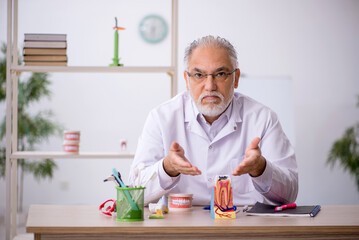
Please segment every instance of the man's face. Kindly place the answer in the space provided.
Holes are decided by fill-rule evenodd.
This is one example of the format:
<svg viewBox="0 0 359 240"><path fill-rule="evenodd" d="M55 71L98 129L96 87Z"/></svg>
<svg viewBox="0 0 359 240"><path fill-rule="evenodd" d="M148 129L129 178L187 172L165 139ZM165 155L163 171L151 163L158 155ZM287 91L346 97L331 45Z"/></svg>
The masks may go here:
<svg viewBox="0 0 359 240"><path fill-rule="evenodd" d="M233 74L227 76L227 78L223 81L219 81L218 79L214 79L213 76L209 75L201 81L196 81L194 76L200 74L200 75L207 74L218 74L229 73L235 70L226 49L213 47L198 47L193 51L188 63L188 72L191 77L184 71L184 76L186 80L186 84L187 90L189 90L192 98L200 112L205 116L206 120L211 123L215 120L225 111L233 97L234 88L238 88L238 83L240 72L238 68Z"/></svg>

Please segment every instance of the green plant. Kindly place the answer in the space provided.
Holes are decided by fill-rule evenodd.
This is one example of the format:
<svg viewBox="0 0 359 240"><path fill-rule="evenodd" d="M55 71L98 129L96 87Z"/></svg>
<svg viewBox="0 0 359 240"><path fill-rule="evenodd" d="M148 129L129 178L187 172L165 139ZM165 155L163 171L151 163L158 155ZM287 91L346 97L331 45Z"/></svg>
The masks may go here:
<svg viewBox="0 0 359 240"><path fill-rule="evenodd" d="M327 161L328 165L329 164L333 167L336 162L339 161L339 163L344 169L344 170L348 172L355 177L357 188L359 192L359 149L358 145L359 139L359 123L354 124L356 125L350 127L346 129L342 137L333 143ZM359 95L358 100L357 106L359 107Z"/></svg>
<svg viewBox="0 0 359 240"><path fill-rule="evenodd" d="M50 110L42 110L34 115L30 114L28 110L30 109L31 105L39 101L44 97L50 97L51 93L49 89L51 82L47 80L49 74L45 73L32 73L30 77L25 80L19 77L18 84L18 146L17 150L22 151L28 151L35 150L36 145L46 140L51 136L55 134L61 134L62 129L59 124L52 120L53 115ZM19 183L19 197L20 201L19 206L19 212L22 208L24 173L31 173L38 180L47 178L52 179L54 171L57 167L56 163L51 159L36 160L34 159L29 160L19 159L18 164L20 180ZM6 127L5 116L0 123L0 177L3 178L5 174L6 155L5 154L6 150L5 143ZM6 60L5 56L6 52L6 45L3 43L1 50L4 57L0 58L0 103L6 101ZM21 61L19 58L19 64Z"/></svg>

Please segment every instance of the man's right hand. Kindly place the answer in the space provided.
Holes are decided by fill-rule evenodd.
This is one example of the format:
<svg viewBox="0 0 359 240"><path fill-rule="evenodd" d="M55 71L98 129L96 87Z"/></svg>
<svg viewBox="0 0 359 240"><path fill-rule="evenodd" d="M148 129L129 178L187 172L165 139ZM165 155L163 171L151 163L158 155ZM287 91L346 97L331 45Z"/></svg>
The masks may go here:
<svg viewBox="0 0 359 240"><path fill-rule="evenodd" d="M163 166L165 171L169 176L174 177L180 175L178 174L193 175L199 175L202 173L201 172L198 168L194 166L188 161L184 155L184 151L182 147L176 142L173 142L169 150L168 154L165 158L163 162Z"/></svg>

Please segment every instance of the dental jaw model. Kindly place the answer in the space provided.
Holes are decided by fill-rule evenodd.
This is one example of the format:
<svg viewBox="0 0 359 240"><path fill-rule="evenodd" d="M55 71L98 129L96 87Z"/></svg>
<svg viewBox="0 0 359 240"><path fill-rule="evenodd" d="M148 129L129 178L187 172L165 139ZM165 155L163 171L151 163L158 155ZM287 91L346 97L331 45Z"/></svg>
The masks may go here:
<svg viewBox="0 0 359 240"><path fill-rule="evenodd" d="M235 219L236 217L236 213L235 208L233 205L233 194L231 185L231 181L228 175L220 175L215 178L217 179L216 180L215 185L212 190L211 207L211 217L215 219Z"/></svg>

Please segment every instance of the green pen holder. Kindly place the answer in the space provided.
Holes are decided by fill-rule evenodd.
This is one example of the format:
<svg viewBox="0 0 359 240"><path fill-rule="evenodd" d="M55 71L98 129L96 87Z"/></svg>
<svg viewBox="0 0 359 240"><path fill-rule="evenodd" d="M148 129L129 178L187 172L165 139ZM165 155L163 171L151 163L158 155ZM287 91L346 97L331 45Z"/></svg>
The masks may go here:
<svg viewBox="0 0 359 240"><path fill-rule="evenodd" d="M143 187L132 188L126 187L127 188L120 187L116 187L117 193L117 203L116 201L117 207L117 212L116 221L144 221L144 192L145 188Z"/></svg>

